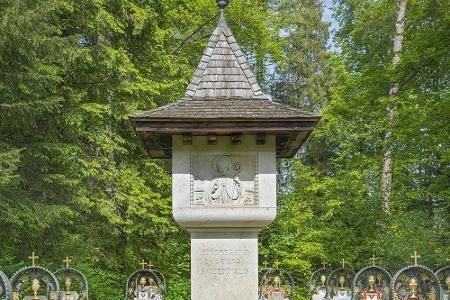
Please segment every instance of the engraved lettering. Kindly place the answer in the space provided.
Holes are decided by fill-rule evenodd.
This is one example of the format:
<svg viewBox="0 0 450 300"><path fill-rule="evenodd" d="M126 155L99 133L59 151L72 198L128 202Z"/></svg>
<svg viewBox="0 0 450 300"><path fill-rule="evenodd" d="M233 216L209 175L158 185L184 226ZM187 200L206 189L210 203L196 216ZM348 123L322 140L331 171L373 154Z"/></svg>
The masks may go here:
<svg viewBox="0 0 450 300"><path fill-rule="evenodd" d="M249 270L247 266L245 266L245 257L248 257L250 251L246 249L227 249L223 248L215 249L205 248L201 250L202 267L200 271L202 275L242 275L249 274Z"/></svg>

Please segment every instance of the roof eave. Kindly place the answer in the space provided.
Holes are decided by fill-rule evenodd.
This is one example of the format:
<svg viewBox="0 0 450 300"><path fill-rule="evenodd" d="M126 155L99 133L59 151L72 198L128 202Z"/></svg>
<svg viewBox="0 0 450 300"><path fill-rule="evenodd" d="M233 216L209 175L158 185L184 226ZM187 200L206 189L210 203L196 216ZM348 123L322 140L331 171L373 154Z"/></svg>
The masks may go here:
<svg viewBox="0 0 450 300"><path fill-rule="evenodd" d="M133 122L151 123L154 122L164 122L187 123L200 123L205 122L212 123L214 122L219 123L233 121L235 122L248 123L266 121L272 122L299 121L306 121L304 122L314 121L319 122L323 116L319 115L312 115L310 116L297 116L275 117L268 118L266 117L251 117L247 118L239 117L215 118L208 117L204 118L200 117L193 118L177 117L156 117L134 116L129 116L129 120Z"/></svg>
<svg viewBox="0 0 450 300"><path fill-rule="evenodd" d="M214 120L208 119L203 122L196 120L190 123L180 119L178 123L170 119L165 122L154 119L150 120L146 119L142 120L138 120L130 118L130 121L151 158L171 159L172 150L171 137L175 135L189 134L196 135L205 135L210 134L225 135L229 135L233 133L248 134L258 134L263 133L276 136L277 143L277 158L288 158L295 155L311 133L319 121L321 117L319 116L312 118L299 118L287 120L280 119L254 120L244 120L240 119L236 120L229 119L225 120Z"/></svg>

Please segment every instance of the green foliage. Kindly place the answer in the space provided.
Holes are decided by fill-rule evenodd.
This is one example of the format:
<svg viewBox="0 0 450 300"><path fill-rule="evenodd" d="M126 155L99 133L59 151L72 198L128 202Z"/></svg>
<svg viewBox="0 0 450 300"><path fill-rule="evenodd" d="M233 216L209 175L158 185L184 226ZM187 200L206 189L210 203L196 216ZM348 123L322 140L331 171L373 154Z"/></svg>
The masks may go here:
<svg viewBox="0 0 450 300"><path fill-rule="evenodd" d="M317 0L275 0L277 17L276 28L280 35L283 58L277 66L274 78L271 83L271 93L276 100L295 107L312 110L317 110L326 105L329 94L329 89L333 82L332 69L328 62L329 56L326 45L329 37L328 24L322 20L323 10L321 1Z"/></svg>
<svg viewBox="0 0 450 300"><path fill-rule="evenodd" d="M39 254L43 265L57 270L65 256L72 256L76 266L86 273L90 283L92 299L119 299L123 296L125 276L135 270L139 259L151 260L166 276L168 281L167 299L189 299L189 237L172 221L170 162L150 160L127 120L128 113L152 108L172 102L182 95L216 23L217 8L213 0L167 1L141 0L6 0L0 2L0 246L0 265L9 275L28 263L26 259L33 249ZM290 160L280 163L280 183L277 220L260 235L260 255L262 260L279 259L300 284L299 300L308 297L305 283L313 269L325 260L337 266L343 257L355 268L366 265L372 253L382 257L382 263L393 269L405 264L414 248L421 253L425 264L444 263L448 252L449 169L448 118L450 108L448 35L450 31L449 6L445 0L408 1L404 46L400 63L394 68L391 64L396 8L395 1L337 0L336 16L341 25L335 37L341 52L331 54L326 48L329 26L322 21L321 1L309 0L246 1L234 0L227 9L227 20L263 86L280 102L311 110L322 110L323 120L300 153L301 161ZM380 180L386 123L385 108L391 103L397 107L392 140L394 163L391 211L388 215L381 209ZM388 88L398 82L401 90L395 97L388 97ZM275 70L275 81L266 76L269 70ZM184 40L199 28L199 32Z"/></svg>
<svg viewBox="0 0 450 300"><path fill-rule="evenodd" d="M127 120L129 113L153 108L174 101L182 95L218 18L209 19L217 13L217 5L211 0L178 1L34 0L7 0L0 3L0 178L0 213L1 265L11 276L13 269L8 266L24 265L32 249L41 256L41 264L57 269L65 256L72 256L75 263L89 278L92 299L120 299L123 295L126 276L136 269L141 258L151 260L168 278L168 299L187 299L189 292L189 237L174 224L171 215L171 192L170 163L150 160ZM235 0L229 7L227 19L249 57L255 57L251 64L263 78L267 62L277 55L277 45L272 41L273 33L269 28L270 16L267 3ZM184 39L204 24L203 29L183 43Z"/></svg>
<svg viewBox="0 0 450 300"><path fill-rule="evenodd" d="M448 53L449 9L444 0L408 1L404 46L400 62L394 69L391 64L392 54L392 39L395 33L396 1L367 1L339 0L336 12L341 26L335 38L341 50L327 61L332 65L335 78L327 105L322 109L323 119L300 154L301 162L286 163L288 174L279 195L279 212L276 222L263 232L261 240L261 257L269 259L281 259L283 266L296 275L301 287L305 287L310 272L325 260L337 268L344 257L350 267L357 268L370 264L368 259L373 253L381 258L381 263L394 271L410 262L409 256L415 249L422 254L422 263L432 268L444 264L449 251L448 235L449 185L448 179L449 169L448 119L449 111L449 65ZM384 151L384 134L387 124L386 105L397 106L392 138L394 167L391 211L386 214L382 208L380 186L382 159ZM388 97L389 87L398 82L401 90L396 97ZM307 289L300 288L299 299L309 298Z"/></svg>

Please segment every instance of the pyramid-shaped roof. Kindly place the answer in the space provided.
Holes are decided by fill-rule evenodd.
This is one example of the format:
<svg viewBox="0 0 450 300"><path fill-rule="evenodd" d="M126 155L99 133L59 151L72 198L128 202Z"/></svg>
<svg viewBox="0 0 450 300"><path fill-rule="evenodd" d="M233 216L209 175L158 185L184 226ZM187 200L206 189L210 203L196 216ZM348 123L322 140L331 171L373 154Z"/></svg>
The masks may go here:
<svg viewBox="0 0 450 300"><path fill-rule="evenodd" d="M259 118L264 119L306 117L317 118L317 115L274 102L265 97L240 48L229 27L221 23L214 31L210 38L206 48L195 72L191 79L184 96L174 103L144 112L133 114L131 118L183 118L190 119L245 118Z"/></svg>
<svg viewBox="0 0 450 300"><path fill-rule="evenodd" d="M271 133L284 132L277 135L278 157L289 157L298 149L320 119L319 115L304 111L274 102L265 97L240 48L230 29L222 19L212 34L203 55L183 97L176 102L152 110L131 114L130 120L147 148L151 157L171 157L171 135L187 133L198 135L204 135L217 132L223 135L237 132L242 134Z"/></svg>
<svg viewBox="0 0 450 300"><path fill-rule="evenodd" d="M226 98L224 97L248 98L263 97L262 92L257 82L246 61L245 57L231 31L226 25L220 25L213 32L195 73L191 80L186 92L184 96L196 98Z"/></svg>

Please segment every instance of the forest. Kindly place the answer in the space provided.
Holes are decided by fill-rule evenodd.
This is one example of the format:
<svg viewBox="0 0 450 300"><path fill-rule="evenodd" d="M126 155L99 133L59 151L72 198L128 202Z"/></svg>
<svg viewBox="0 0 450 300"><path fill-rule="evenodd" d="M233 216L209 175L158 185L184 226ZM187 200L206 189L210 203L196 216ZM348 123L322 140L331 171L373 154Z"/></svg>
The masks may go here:
<svg viewBox="0 0 450 300"><path fill-rule="evenodd" d="M141 258L152 262L168 279L166 299L189 299L190 261L189 235L177 226L171 216L171 166L169 160L151 160L128 121L129 114L176 101L183 93L218 20L218 9L214 0L2 0L0 6L0 268L10 276L21 267L29 265L28 257L34 250L40 257L39 264L53 270L62 267L65 256L73 259L73 266L87 274L92 300L122 299L127 276L137 268ZM281 267L291 272L298 284L297 299L309 299L306 283L311 273L325 261L337 268L343 258L355 269L369 264L372 253L380 257L380 264L396 270L408 264L410 254L416 249L421 255L421 263L433 269L445 264L449 257L450 167L450 6L447 0L334 0L332 9L335 26L324 20L325 4L318 0L232 0L226 12L226 19L266 94L273 100L322 115L322 120L296 157L278 161L278 213L276 221L260 234L259 261L281 261Z"/></svg>

